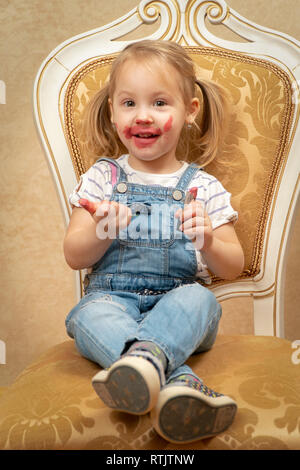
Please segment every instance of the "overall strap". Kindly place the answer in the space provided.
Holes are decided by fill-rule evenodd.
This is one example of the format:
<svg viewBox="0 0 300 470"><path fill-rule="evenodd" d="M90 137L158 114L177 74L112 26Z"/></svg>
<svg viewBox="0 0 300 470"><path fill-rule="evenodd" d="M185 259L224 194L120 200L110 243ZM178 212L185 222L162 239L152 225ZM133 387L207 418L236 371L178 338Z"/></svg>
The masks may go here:
<svg viewBox="0 0 300 470"><path fill-rule="evenodd" d="M196 173L198 171L202 169L196 164L194 163L190 164L189 164L179 180L176 186L176 189L186 191L190 183L190 182Z"/></svg>
<svg viewBox="0 0 300 470"><path fill-rule="evenodd" d="M127 181L127 176L123 169L122 168L118 163L117 161L111 158L106 157L102 157L96 161L98 162L105 161L109 163L111 170L111 179L112 187L114 187L117 182L120 181Z"/></svg>

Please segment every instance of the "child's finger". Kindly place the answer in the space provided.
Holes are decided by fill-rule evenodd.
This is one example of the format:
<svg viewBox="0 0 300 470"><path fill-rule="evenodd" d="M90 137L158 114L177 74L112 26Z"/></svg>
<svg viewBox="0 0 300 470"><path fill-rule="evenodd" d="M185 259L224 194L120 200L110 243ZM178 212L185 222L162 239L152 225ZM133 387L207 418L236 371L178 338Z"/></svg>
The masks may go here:
<svg viewBox="0 0 300 470"><path fill-rule="evenodd" d="M115 238L119 232L121 230L127 227L131 220L131 210L126 205L118 203L114 201L107 201L97 208L96 215L93 216L97 224L96 231L98 238Z"/></svg>
<svg viewBox="0 0 300 470"><path fill-rule="evenodd" d="M192 241L194 245L197 250L201 250L204 244L205 233L205 229L200 229L193 227L189 229L184 231L184 234Z"/></svg>
<svg viewBox="0 0 300 470"><path fill-rule="evenodd" d="M92 215L96 212L97 207L95 203L86 199L82 198L79 200L79 204Z"/></svg>
<svg viewBox="0 0 300 470"><path fill-rule="evenodd" d="M111 205L109 201L102 201L99 205L98 203L97 209L94 215L95 220L98 221L104 217L106 217L108 214L111 208Z"/></svg>
<svg viewBox="0 0 300 470"><path fill-rule="evenodd" d="M105 200L96 203L83 198L79 200L80 205L92 215L96 223L100 222L101 220L106 219L105 223L107 225L111 224L119 229L125 228L130 222L132 214L130 208L122 204L120 204L115 201L109 201Z"/></svg>
<svg viewBox="0 0 300 470"><path fill-rule="evenodd" d="M100 202L93 202L83 198L82 197L79 201L80 205L86 210L90 213L96 223L108 215L111 206L110 205L110 201L108 201L104 200Z"/></svg>
<svg viewBox="0 0 300 470"><path fill-rule="evenodd" d="M184 221L179 228L181 230L185 232L187 230L194 228L199 230L203 229L203 228L205 224L205 218L200 216L198 217L193 217L189 218Z"/></svg>
<svg viewBox="0 0 300 470"><path fill-rule="evenodd" d="M182 209L178 209L174 214L175 218L177 218L181 220L183 210Z"/></svg>
<svg viewBox="0 0 300 470"><path fill-rule="evenodd" d="M184 209L180 209L175 213L175 217L176 217L183 222L191 218L196 217L203 217L204 213L204 211L201 203L197 201L192 201L192 202L184 207Z"/></svg>

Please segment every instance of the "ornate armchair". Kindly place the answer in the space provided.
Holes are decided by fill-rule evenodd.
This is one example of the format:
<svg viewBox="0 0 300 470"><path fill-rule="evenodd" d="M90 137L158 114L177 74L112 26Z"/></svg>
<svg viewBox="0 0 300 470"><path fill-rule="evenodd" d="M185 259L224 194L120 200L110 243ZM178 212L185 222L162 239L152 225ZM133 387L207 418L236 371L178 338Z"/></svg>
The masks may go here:
<svg viewBox="0 0 300 470"><path fill-rule="evenodd" d="M219 300L241 296L252 296L254 303L255 335L233 336L219 335L212 350L190 358L189 363L208 385L233 397L239 405L237 416L232 426L221 435L188 445L176 446L165 441L152 430L149 416L129 416L106 408L93 391L90 380L100 367L79 356L71 339L47 351L24 371L0 399L0 449L229 449L300 449L300 368L292 343L284 339L283 301L285 258L299 193L299 153L300 137L299 122L300 44L293 38L250 22L228 7L224 0L144 0L126 15L103 27L72 38L61 44L46 58L37 75L34 87L34 112L37 128L57 190L66 224L71 214L68 198L79 177L94 161L84 152L80 128L83 110L88 101L107 78L113 57L129 42L125 36L144 23L158 26L147 38L177 41L186 46L200 75L217 82L228 91L231 112L229 130L223 151L207 169L219 178L232 195L232 204L240 212L236 229L244 249L246 258L245 270L237 280L228 282L215 278L211 287ZM247 40L243 43L221 39L207 28L206 20L213 24L222 24ZM78 300L82 294L84 272L75 272Z"/></svg>

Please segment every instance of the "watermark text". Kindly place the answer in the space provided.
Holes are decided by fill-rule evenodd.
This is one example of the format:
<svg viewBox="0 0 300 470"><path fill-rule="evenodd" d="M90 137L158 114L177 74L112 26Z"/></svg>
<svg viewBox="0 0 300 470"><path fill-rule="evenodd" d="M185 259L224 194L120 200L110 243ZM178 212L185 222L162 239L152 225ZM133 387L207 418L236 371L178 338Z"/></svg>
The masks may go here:
<svg viewBox="0 0 300 470"><path fill-rule="evenodd" d="M107 216L103 216L102 210L101 206L96 212L96 216L102 216L96 227L96 233L98 238L102 240L118 238L120 240L134 242L142 240L152 242L162 242L181 239L193 241L194 247L200 250L203 246L204 237L203 212L201 207L196 207L187 219L182 222L178 216L178 205L171 205L164 203L151 205L141 204L136 204L134 206L129 206L131 210L131 220L128 224L128 213L123 201L118 207L114 206L110 206ZM186 244L186 249L194 249L190 244Z"/></svg>
<svg viewBox="0 0 300 470"><path fill-rule="evenodd" d="M6 364L6 345L4 341L0 340L0 364Z"/></svg>
<svg viewBox="0 0 300 470"><path fill-rule="evenodd" d="M6 104L6 85L4 81L2 80L0 80L0 104Z"/></svg>
<svg viewBox="0 0 300 470"><path fill-rule="evenodd" d="M292 363L296 365L300 364L300 340L296 340L292 342L292 348L296 350L292 353L292 358L291 356Z"/></svg>

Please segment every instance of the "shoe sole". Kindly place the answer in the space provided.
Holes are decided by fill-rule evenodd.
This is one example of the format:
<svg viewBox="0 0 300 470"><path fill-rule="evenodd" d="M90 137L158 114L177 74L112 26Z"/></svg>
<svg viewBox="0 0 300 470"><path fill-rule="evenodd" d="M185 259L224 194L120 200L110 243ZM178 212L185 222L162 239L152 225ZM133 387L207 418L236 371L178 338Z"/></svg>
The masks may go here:
<svg viewBox="0 0 300 470"><path fill-rule="evenodd" d="M94 376L92 380L92 384L97 394L107 406L116 410L138 415L145 414L151 410L157 401L160 390L160 382L158 373L154 366L147 360L139 357L129 356L121 359L115 363L110 369L101 371Z"/></svg>
<svg viewBox="0 0 300 470"><path fill-rule="evenodd" d="M161 391L156 407L151 411L151 417L155 430L165 439L173 443L187 443L206 438L211 437L224 431L232 424L237 410L237 405L233 400L225 396L214 398L208 397L193 389L190 389L186 386L173 386Z"/></svg>

